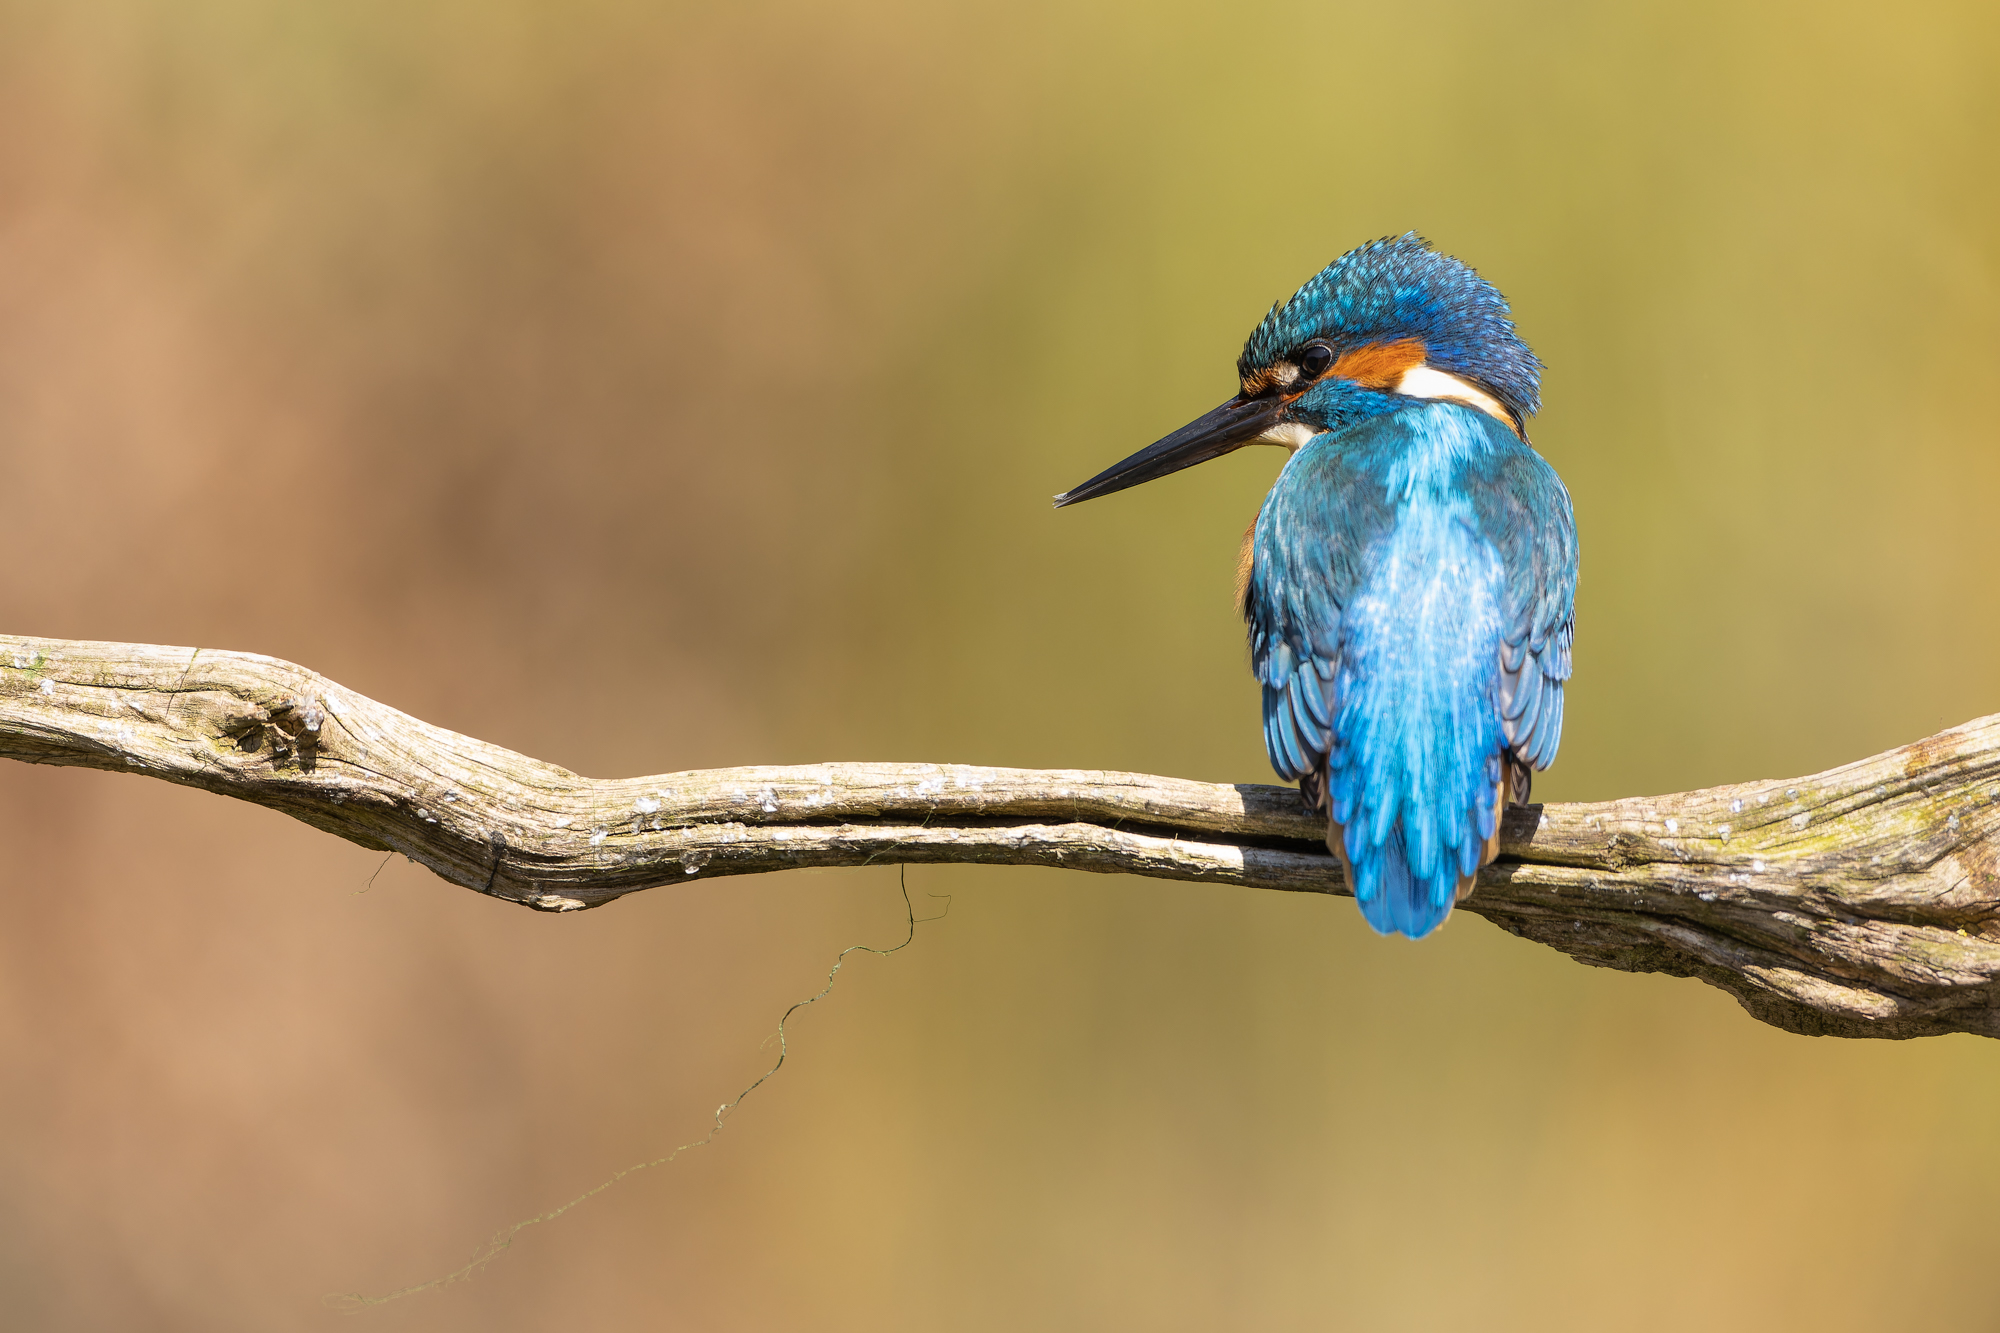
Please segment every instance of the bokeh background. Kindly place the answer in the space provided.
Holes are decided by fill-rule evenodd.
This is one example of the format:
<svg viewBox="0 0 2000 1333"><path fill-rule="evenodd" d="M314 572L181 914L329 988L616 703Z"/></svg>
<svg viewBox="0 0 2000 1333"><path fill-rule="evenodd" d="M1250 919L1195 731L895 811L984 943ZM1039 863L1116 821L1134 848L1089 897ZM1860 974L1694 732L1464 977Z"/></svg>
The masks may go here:
<svg viewBox="0 0 2000 1333"><path fill-rule="evenodd" d="M1416 227L1499 282L1550 370L1537 440L1574 492L1585 556L1569 734L1541 796L1585 800L1812 772L1999 708L2000 20L1991 4L1195 4L453 0L0 2L0 625L10 632L258 650L299 661L421 717L601 776L823 759L922 759L1268 780L1230 587L1236 542L1281 458L1261 450L1061 515L1046 498L1228 396L1239 341L1269 304L1352 243ZM1698 982L1592 972L1463 915L1421 948L1373 938L1348 902L1019 869L917 868L910 888L952 903L895 956L851 955L834 993L793 1021L791 1062L705 1147L530 1232L474 1282L349 1317L322 1308L325 1293L386 1291L454 1269L483 1237L689 1138L771 1060L777 1014L819 986L840 947L903 937L895 871L875 868L668 887L571 919L503 907L260 810L126 776L8 766L0 775L0 1301L8 1327L44 1329L1511 1329L1992 1328L2000 1318L2000 1046L1966 1037L1884 1045L1797 1038L1759 1026Z"/></svg>

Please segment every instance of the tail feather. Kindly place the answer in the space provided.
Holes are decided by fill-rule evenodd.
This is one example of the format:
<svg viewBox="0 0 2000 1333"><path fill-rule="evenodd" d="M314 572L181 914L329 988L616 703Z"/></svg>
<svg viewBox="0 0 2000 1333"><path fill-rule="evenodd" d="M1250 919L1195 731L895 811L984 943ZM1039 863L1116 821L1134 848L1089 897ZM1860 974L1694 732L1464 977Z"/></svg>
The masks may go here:
<svg viewBox="0 0 2000 1333"><path fill-rule="evenodd" d="M1399 825L1381 845L1362 851L1357 857L1340 825L1329 824L1328 845L1339 856L1364 918L1378 932L1420 939L1434 932L1449 916L1455 903L1471 892L1474 876L1459 873L1456 865L1442 866L1428 876L1418 874L1410 865L1402 829Z"/></svg>
<svg viewBox="0 0 2000 1333"><path fill-rule="evenodd" d="M1377 931L1421 938L1441 925L1485 861L1497 824L1504 726L1496 669L1502 661L1504 580L1495 550L1446 507L1412 509L1381 548L1375 574L1343 612L1344 643L1334 694L1338 701L1325 785L1337 831L1330 830L1352 868L1351 882L1364 916ZM1515 701L1524 712L1540 704L1524 699Z"/></svg>
<svg viewBox="0 0 2000 1333"><path fill-rule="evenodd" d="M1438 928L1449 916L1453 906L1472 894L1478 871L1498 857L1501 820L1508 805L1529 803L1533 771L1513 755L1496 755L1486 768L1485 781L1491 784L1492 800L1478 809L1477 822L1463 840L1446 848L1451 858L1442 864L1435 849L1428 868L1412 863L1408 845L1413 838L1437 836L1429 822L1409 818L1428 807L1412 801L1379 842L1371 845L1364 835L1351 842L1335 800L1331 756L1324 756L1301 776L1300 789L1306 810L1327 815L1327 847L1338 857L1366 920L1380 933L1420 938Z"/></svg>

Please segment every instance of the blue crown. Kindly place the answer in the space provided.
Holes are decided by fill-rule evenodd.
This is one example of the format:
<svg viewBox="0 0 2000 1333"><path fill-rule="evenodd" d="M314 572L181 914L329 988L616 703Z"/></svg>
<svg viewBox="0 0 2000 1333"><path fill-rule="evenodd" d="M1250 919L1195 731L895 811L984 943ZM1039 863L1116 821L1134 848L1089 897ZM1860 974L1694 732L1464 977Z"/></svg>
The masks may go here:
<svg viewBox="0 0 2000 1333"><path fill-rule="evenodd" d="M1541 363L1516 332L1507 303L1496 288L1463 262L1434 250L1413 232L1364 244L1338 258L1270 311L1248 338L1238 365L1242 373L1266 368L1311 339L1324 339L1341 348L1414 337L1425 341L1427 365L1478 383L1523 421L1538 410Z"/></svg>

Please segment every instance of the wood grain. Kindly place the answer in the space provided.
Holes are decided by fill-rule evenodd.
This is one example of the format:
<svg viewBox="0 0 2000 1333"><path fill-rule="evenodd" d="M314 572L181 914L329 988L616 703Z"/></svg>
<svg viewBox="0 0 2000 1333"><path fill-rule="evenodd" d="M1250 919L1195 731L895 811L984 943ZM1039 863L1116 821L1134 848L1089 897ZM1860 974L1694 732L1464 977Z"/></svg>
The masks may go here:
<svg viewBox="0 0 2000 1333"><path fill-rule="evenodd" d="M541 911L579 911L658 884L807 867L932 862L1028 864L1277 890L1346 894L1340 870L1290 787L1213 784L1131 773L863 763L737 768L596 780L420 721L289 662L243 652L0 636L0 758L132 772L266 805L359 845L402 853L451 882ZM1993 854L2000 799L2000 715L1814 776L1599 803L1519 807L1508 812L1497 861L1462 908L1594 966L1697 977L1731 992L1755 1018L1801 1034L1902 1038L1960 1031L2000 1037L2000 903Z"/></svg>

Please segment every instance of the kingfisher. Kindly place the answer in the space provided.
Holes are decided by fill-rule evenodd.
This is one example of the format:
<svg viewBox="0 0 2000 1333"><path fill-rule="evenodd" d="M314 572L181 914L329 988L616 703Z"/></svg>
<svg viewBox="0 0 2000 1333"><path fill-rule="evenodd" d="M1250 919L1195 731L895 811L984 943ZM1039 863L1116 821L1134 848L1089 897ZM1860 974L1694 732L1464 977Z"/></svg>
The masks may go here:
<svg viewBox="0 0 2000 1333"><path fill-rule="evenodd" d="M1249 336L1237 365L1239 393L1218 407L1058 497L1058 508L1154 480L1251 444L1281 445L1290 454L1242 543L1235 589L1262 695L1264 746L1279 776L1299 783L1305 808L1326 818L1326 845L1340 859L1364 918L1377 932L1419 939L1437 930L1496 854L1504 805L1528 803L1532 774L1553 762L1562 735L1564 685L1571 673L1577 545L1571 499L1553 467L1529 444L1527 422L1539 409L1541 363L1515 329L1506 299L1471 268L1412 233L1366 243L1335 260L1269 312Z"/></svg>

